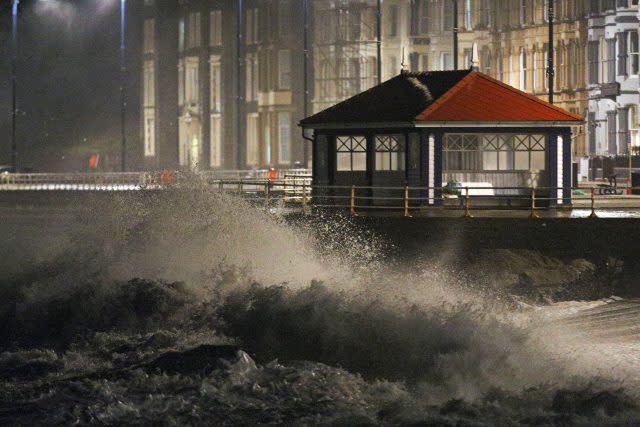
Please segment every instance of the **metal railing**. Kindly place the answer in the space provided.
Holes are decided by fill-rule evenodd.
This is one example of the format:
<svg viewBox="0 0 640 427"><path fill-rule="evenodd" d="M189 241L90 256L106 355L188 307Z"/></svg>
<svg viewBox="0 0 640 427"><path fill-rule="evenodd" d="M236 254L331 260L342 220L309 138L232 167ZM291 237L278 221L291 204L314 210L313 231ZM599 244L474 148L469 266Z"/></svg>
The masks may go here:
<svg viewBox="0 0 640 427"><path fill-rule="evenodd" d="M586 217L597 218L599 212L633 210L640 214L640 188L633 188L618 190L618 194L604 195L599 187L566 189L561 187L484 187L462 188L457 193L446 187L420 187L336 186L300 185L292 182L276 181L253 182L221 180L217 182L217 189L245 195L250 200L262 200L265 206L270 206L277 201L287 203L294 208L298 203L305 214L314 209L334 209L347 211L353 216L370 214L376 212L398 213L406 217L439 210L443 211L458 212L461 217L471 218L476 213L487 211L519 211L532 218L538 218L542 212L557 211L583 211ZM495 193L490 195L477 195L478 190L489 190ZM624 192L634 190L638 195L629 195Z"/></svg>
<svg viewBox="0 0 640 427"><path fill-rule="evenodd" d="M97 173L93 174L85 173L32 173L0 174L0 190L25 190L38 191L53 190L88 191L125 191L138 190L146 187L153 181L149 173L135 172L129 173Z"/></svg>
<svg viewBox="0 0 640 427"><path fill-rule="evenodd" d="M531 218L537 218L543 212L553 210L580 210L587 216L595 218L607 211L636 211L640 218L640 188L618 188L603 186L582 187L569 189L557 187L466 187L453 189L446 187L398 186L359 186L313 185L309 170L280 171L278 179L269 179L268 170L266 178L240 178L230 179L216 178L216 171L185 175L173 171L154 172L45 174L0 174L0 191L10 190L138 191L148 189L187 188L196 182L209 186L216 190L240 195L244 198L267 208L278 206L299 209L306 214L313 209L328 209L348 211L353 216L384 212L408 217L434 211L448 211L469 218L483 211L514 211L526 212Z"/></svg>
<svg viewBox="0 0 640 427"><path fill-rule="evenodd" d="M279 169L271 171L273 176L270 177L270 169L254 169L252 170L219 170L201 171L195 172L198 176L208 180L266 180L270 179L279 180L285 179L286 177L305 176L311 177L311 169Z"/></svg>
<svg viewBox="0 0 640 427"><path fill-rule="evenodd" d="M221 180L234 180L250 182L266 181L290 183L296 186L288 187L290 196L299 195L301 190L296 188L311 184L311 172L307 169L288 169L274 171L261 170L203 171L192 173L186 173L178 171L134 172L121 173L117 172L95 173L10 173L0 174L0 191L20 190L25 191L132 191L148 189L161 189L175 186L192 185L194 181L207 184L217 183ZM284 190L280 187L275 189Z"/></svg>

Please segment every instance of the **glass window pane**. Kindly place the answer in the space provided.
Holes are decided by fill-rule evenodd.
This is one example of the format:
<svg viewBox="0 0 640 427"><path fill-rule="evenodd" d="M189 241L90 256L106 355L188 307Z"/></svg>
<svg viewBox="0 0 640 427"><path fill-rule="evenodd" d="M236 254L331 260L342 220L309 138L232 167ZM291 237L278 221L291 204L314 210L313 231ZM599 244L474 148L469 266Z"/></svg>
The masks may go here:
<svg viewBox="0 0 640 427"><path fill-rule="evenodd" d="M392 154L392 170L400 171L404 171L405 162L404 158L405 160L404 152L397 152Z"/></svg>
<svg viewBox="0 0 640 427"><path fill-rule="evenodd" d="M545 152L543 151L534 151L532 152L531 153L531 169L534 170L545 170L546 166L545 165Z"/></svg>
<svg viewBox="0 0 640 427"><path fill-rule="evenodd" d="M380 152L376 152L376 170L380 171L382 170L386 170L385 165L385 156L387 153Z"/></svg>
<svg viewBox="0 0 640 427"><path fill-rule="evenodd" d="M529 170L529 152L527 151L518 151L516 152L515 153L515 169L518 170Z"/></svg>
<svg viewBox="0 0 640 427"><path fill-rule="evenodd" d="M355 171L365 171L367 170L366 163L366 152L354 152L352 155L352 163L353 165L352 170Z"/></svg>
<svg viewBox="0 0 640 427"><path fill-rule="evenodd" d="M502 170L513 170L513 152L511 151L500 151L499 154L499 169Z"/></svg>
<svg viewBox="0 0 640 427"><path fill-rule="evenodd" d="M337 154L337 170L340 171L350 171L351 169L351 153L345 153L341 152Z"/></svg>
<svg viewBox="0 0 640 427"><path fill-rule="evenodd" d="M456 160L456 154L458 153L447 151L444 152L443 161L443 169L446 170L457 170L458 166Z"/></svg>
<svg viewBox="0 0 640 427"><path fill-rule="evenodd" d="M497 152L493 151L489 151L487 152L483 152L483 170L497 170L498 168L498 159Z"/></svg>

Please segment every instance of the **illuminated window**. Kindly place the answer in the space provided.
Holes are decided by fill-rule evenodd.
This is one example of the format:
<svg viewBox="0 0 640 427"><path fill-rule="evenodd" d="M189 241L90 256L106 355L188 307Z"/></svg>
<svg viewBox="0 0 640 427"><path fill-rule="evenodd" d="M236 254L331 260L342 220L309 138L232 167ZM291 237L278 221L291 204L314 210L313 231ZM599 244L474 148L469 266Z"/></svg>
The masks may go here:
<svg viewBox="0 0 640 427"><path fill-rule="evenodd" d="M452 58L451 53L447 52L442 52L441 55L441 66L440 70L450 70L452 67Z"/></svg>
<svg viewBox="0 0 640 427"><path fill-rule="evenodd" d="M401 171L405 169L404 164L405 143L403 135L377 135L375 139L375 145L376 149L375 158L375 167L376 171Z"/></svg>
<svg viewBox="0 0 640 427"><path fill-rule="evenodd" d="M279 89L283 90L287 90L291 89L291 54L289 50L278 50L278 85Z"/></svg>
<svg viewBox="0 0 640 427"><path fill-rule="evenodd" d="M393 5L388 8L388 14L387 37L396 37L398 34L398 5Z"/></svg>
<svg viewBox="0 0 640 427"><path fill-rule="evenodd" d="M210 121L210 166L215 168L216 167L222 167L222 116L219 114L212 114Z"/></svg>
<svg viewBox="0 0 640 427"><path fill-rule="evenodd" d="M195 57L190 57L186 59L185 76L185 91L186 103L192 105L197 105L199 101L199 58Z"/></svg>
<svg viewBox="0 0 640 427"><path fill-rule="evenodd" d="M545 135L525 134L446 134L443 146L443 168L448 171L470 171L474 172L491 171L536 171L545 169Z"/></svg>
<svg viewBox="0 0 640 427"><path fill-rule="evenodd" d="M520 58L519 60L520 70L519 74L520 78L520 90L525 91L528 89L527 84L527 75L528 71L527 66L527 53L524 48L520 48Z"/></svg>
<svg viewBox="0 0 640 427"><path fill-rule="evenodd" d="M278 164L289 164L291 161L291 112L279 112L277 116L278 118Z"/></svg>
<svg viewBox="0 0 640 427"><path fill-rule="evenodd" d="M187 48L195 48L200 46L201 36L201 16L199 12L192 12L194 13L189 13L187 21L186 42Z"/></svg>
<svg viewBox="0 0 640 427"><path fill-rule="evenodd" d="M146 157L151 157L155 156L155 118L153 109L145 110L144 117L144 152Z"/></svg>
<svg viewBox="0 0 640 427"><path fill-rule="evenodd" d="M246 151L246 161L247 165L252 166L258 165L259 161L259 151L258 147L259 131L258 123L259 117L258 113L252 113L247 115L247 128Z"/></svg>
<svg viewBox="0 0 640 427"><path fill-rule="evenodd" d="M245 82L246 96L246 100L249 102L257 100L258 95L259 75L259 70L258 55L255 53L247 53L245 61L246 65Z"/></svg>
<svg viewBox="0 0 640 427"><path fill-rule="evenodd" d="M532 63L533 69L532 78L533 76L532 87L533 92L537 92L539 89L540 78L539 73L540 73L539 54L537 48L534 47Z"/></svg>
<svg viewBox="0 0 640 427"><path fill-rule="evenodd" d="M210 60L210 107L211 111L216 112L222 111L222 89L221 66L221 60L220 56L212 56Z"/></svg>
<svg viewBox="0 0 640 427"><path fill-rule="evenodd" d="M254 44L258 43L259 39L258 30L259 32L259 16L257 8L248 9L245 13L245 44Z"/></svg>
<svg viewBox="0 0 640 427"><path fill-rule="evenodd" d="M185 47L185 23L184 18L180 18L178 26L178 48L180 52L184 51Z"/></svg>
<svg viewBox="0 0 640 427"><path fill-rule="evenodd" d="M144 53L154 53L155 49L155 19L146 19L144 22L144 34L143 45Z"/></svg>
<svg viewBox="0 0 640 427"><path fill-rule="evenodd" d="M222 36L222 10L214 10L210 12L210 46L221 46L223 41Z"/></svg>
<svg viewBox="0 0 640 427"><path fill-rule="evenodd" d="M155 64L153 60L146 60L144 63L143 72L144 76L143 81L143 91L144 107L155 107Z"/></svg>
<svg viewBox="0 0 640 427"><path fill-rule="evenodd" d="M336 136L337 150L337 171L367 171L367 163L366 136Z"/></svg>

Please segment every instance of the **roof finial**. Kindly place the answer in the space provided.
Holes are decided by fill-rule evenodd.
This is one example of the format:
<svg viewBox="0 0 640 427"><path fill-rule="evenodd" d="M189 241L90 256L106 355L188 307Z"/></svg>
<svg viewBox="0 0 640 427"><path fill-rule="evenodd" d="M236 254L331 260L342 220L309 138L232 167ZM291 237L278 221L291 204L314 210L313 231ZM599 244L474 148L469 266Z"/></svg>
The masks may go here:
<svg viewBox="0 0 640 427"><path fill-rule="evenodd" d="M400 73L403 74L407 72L405 69L406 64L405 63L405 48L403 45L402 49L401 58L401 68Z"/></svg>
<svg viewBox="0 0 640 427"><path fill-rule="evenodd" d="M479 71L479 63L478 46L476 42L474 42L472 46L472 50L471 67L472 71Z"/></svg>

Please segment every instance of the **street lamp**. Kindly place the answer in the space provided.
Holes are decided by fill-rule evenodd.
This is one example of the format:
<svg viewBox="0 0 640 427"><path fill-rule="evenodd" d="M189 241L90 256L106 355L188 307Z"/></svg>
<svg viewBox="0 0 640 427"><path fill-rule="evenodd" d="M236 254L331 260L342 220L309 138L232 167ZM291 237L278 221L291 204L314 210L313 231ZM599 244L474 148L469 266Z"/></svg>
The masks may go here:
<svg viewBox="0 0 640 427"><path fill-rule="evenodd" d="M547 0L548 29L548 51L547 60L548 64L547 71L548 86L549 90L548 95L548 102L553 105L554 101L554 76L555 72L554 55L554 21L555 17L554 4L554 0Z"/></svg>
<svg viewBox="0 0 640 427"><path fill-rule="evenodd" d="M17 133L17 70L18 48L18 16L20 0L11 0L12 4L12 49L11 72L12 104L11 162L13 167L17 172L18 168ZM120 36L120 52L121 84L120 88L121 98L121 170L126 172L126 81L127 77L126 54L126 0L120 0L121 23ZM43 2L49 2L49 0L39 0Z"/></svg>
<svg viewBox="0 0 640 427"><path fill-rule="evenodd" d="M17 161L18 161L16 132L17 112L17 53L18 49L17 42L18 18L19 0L12 0L12 68L11 75L12 97L12 129L11 140L12 144L11 153L12 158L11 162L15 172L17 172L18 168Z"/></svg>
<svg viewBox="0 0 640 427"><path fill-rule="evenodd" d="M120 4L121 20L120 54L121 66L121 85L120 89L121 95L121 171L126 172L126 90L126 80L127 76L126 59L126 41L125 34L126 26L125 28L126 20L126 0L121 0Z"/></svg>

